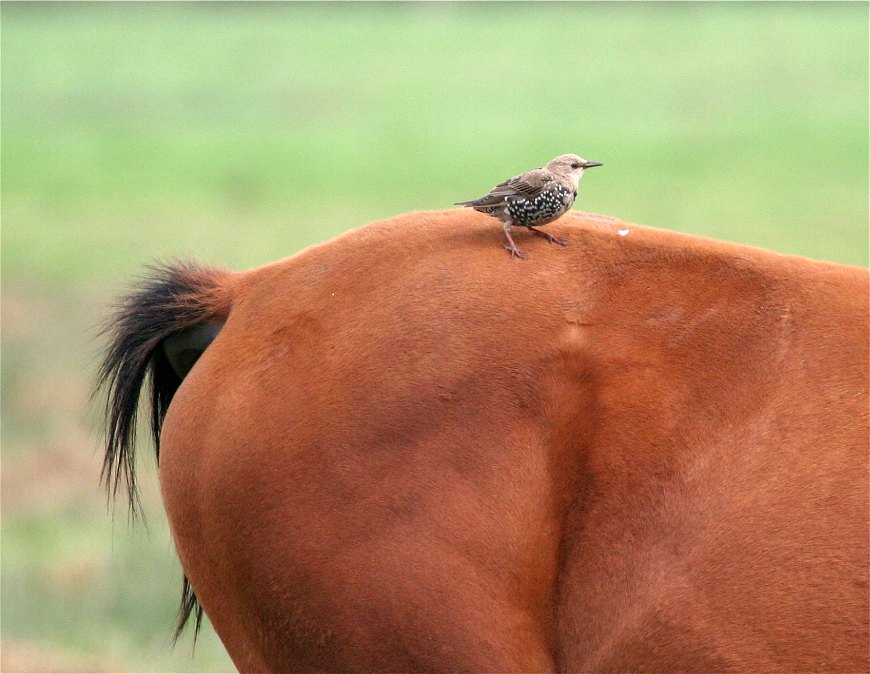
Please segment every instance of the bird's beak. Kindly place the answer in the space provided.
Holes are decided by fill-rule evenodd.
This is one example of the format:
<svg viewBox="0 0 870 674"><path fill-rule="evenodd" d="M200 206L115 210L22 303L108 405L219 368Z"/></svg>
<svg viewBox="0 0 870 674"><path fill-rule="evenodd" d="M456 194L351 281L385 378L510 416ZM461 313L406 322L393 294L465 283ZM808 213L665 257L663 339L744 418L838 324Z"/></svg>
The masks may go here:
<svg viewBox="0 0 870 674"><path fill-rule="evenodd" d="M587 161L583 166L584 169L586 169L594 167L602 166L605 164L597 162Z"/></svg>

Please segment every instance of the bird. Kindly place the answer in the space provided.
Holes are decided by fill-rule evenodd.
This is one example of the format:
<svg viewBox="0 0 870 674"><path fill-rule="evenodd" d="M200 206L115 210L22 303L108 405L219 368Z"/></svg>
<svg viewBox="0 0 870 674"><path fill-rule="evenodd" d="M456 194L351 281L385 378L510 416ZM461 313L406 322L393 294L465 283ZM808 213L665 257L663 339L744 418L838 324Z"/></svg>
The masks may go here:
<svg viewBox="0 0 870 674"><path fill-rule="evenodd" d="M518 249L510 233L511 227L522 226L551 243L567 246L568 242L535 228L553 222L571 208L577 195L579 181L586 169L605 165L599 162L588 161L575 154L565 154L555 158L544 167L534 169L498 184L486 195L480 198L453 204L472 208L502 221L508 245L503 246L513 258L527 259L527 254Z"/></svg>

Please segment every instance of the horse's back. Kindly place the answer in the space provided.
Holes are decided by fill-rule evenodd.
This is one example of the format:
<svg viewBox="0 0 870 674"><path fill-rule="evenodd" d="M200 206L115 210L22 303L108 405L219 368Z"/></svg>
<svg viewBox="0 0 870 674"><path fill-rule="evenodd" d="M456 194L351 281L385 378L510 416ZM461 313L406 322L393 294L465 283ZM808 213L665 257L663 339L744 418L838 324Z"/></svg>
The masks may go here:
<svg viewBox="0 0 870 674"><path fill-rule="evenodd" d="M621 237L622 223L576 215L551 226L571 240L568 249L535 244L529 262L509 261L498 245L499 229L483 216L452 212L411 215L357 231L279 263L232 276L227 322L176 392L163 428L160 472L166 507L184 569L236 664L242 669L562 670L863 668L867 651L867 272L638 228Z"/></svg>

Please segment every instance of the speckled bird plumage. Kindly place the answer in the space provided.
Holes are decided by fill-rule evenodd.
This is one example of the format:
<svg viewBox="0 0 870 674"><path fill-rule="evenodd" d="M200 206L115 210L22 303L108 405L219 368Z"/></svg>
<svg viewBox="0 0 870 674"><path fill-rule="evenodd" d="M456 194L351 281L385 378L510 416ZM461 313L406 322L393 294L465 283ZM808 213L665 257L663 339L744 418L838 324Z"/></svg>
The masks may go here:
<svg viewBox="0 0 870 674"><path fill-rule="evenodd" d="M522 226L553 243L567 246L567 242L534 228L552 222L571 208L577 195L579 181L585 169L604 165L598 162L591 162L571 153L554 158L543 168L537 168L502 182L481 198L456 204L472 208L502 221L509 245L504 246L514 257L527 258L525 254L517 248L510 233L511 226Z"/></svg>

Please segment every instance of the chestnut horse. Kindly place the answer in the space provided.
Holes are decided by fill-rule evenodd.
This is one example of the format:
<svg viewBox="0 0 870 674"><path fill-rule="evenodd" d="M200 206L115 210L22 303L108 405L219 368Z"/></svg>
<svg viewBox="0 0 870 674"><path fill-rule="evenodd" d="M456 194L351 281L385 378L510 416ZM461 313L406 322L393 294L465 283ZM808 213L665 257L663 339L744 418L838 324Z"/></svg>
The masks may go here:
<svg viewBox="0 0 870 674"><path fill-rule="evenodd" d="M868 643L868 271L637 226L600 216L572 212L551 226L568 248L529 241L529 261L511 260L500 247L500 228L484 215L459 210L411 214L368 226L273 264L241 273L182 263L161 267L118 311L101 377L109 388L107 449L104 470L110 489L136 495L133 430L140 389L149 376L162 496L186 579L180 623L205 610L238 669L246 671L576 671L867 670Z"/></svg>

